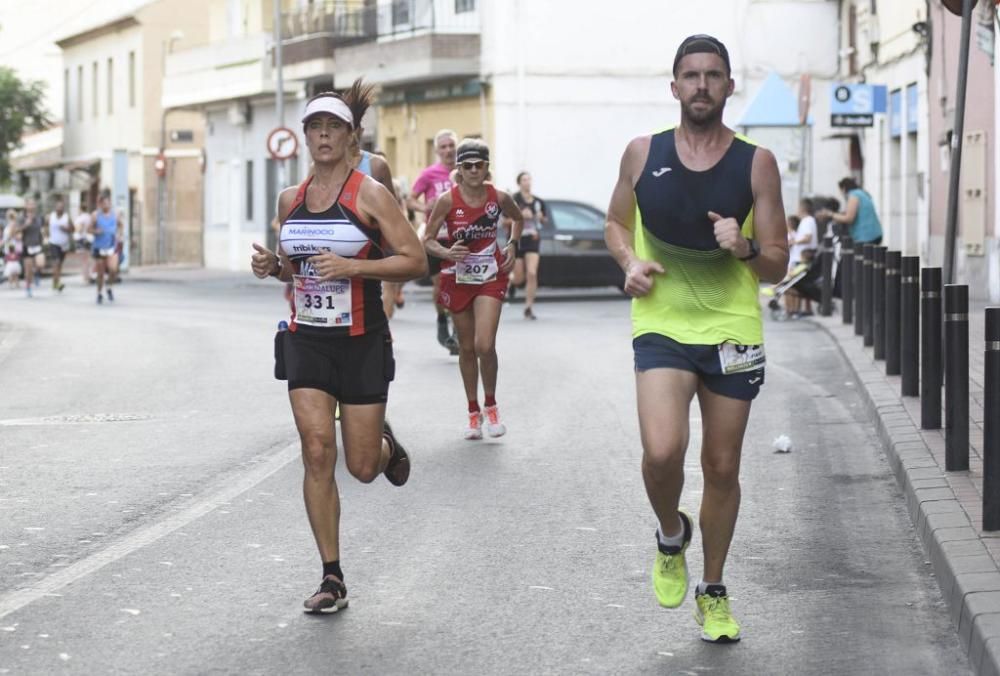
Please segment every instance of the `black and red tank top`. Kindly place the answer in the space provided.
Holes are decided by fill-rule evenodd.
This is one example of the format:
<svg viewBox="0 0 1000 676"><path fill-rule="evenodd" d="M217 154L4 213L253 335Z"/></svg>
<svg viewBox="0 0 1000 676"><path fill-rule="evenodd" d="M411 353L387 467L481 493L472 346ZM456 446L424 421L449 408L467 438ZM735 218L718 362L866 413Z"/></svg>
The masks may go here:
<svg viewBox="0 0 1000 676"><path fill-rule="evenodd" d="M357 206L358 195L365 175L353 169L345 181L337 198L329 208L319 214L308 210L304 201L312 176L301 184L287 219L282 223L279 240L281 249L292 263L293 274L300 278L293 282L295 293L289 330L309 335L332 336L358 336L383 328L387 323L381 300L381 281L359 277L336 281L344 283L349 282L349 291L343 283L344 294L349 296L349 318L345 314L345 323L339 323L340 317L327 309L321 320L330 323L318 326L315 319L309 324L296 320L300 314L310 314L305 308L297 307L296 300L310 304L332 301L319 295L306 297L300 294L303 278L320 276L307 259L320 253L331 252L346 258L371 260L384 258L382 236L377 223L369 223L359 212Z"/></svg>
<svg viewBox="0 0 1000 676"><path fill-rule="evenodd" d="M497 243L497 237L501 211L496 189L492 184L486 184L487 195L484 204L475 207L468 205L462 198L459 185L452 187L450 191L452 203L451 209L445 219L449 239L466 245L472 254L493 254L499 265L504 260ZM449 261L442 265L441 273L454 274L455 263Z"/></svg>

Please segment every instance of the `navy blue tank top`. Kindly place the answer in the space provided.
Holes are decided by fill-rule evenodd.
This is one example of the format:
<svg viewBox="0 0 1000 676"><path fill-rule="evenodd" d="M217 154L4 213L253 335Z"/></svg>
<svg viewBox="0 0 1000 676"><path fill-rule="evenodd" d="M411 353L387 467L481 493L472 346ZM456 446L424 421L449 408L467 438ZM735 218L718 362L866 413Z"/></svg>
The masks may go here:
<svg viewBox="0 0 1000 676"><path fill-rule="evenodd" d="M751 181L751 169L756 146L736 137L719 162L706 171L694 171L685 167L677 154L674 128L652 135L647 162L635 187L636 202L646 231L662 243L703 251L711 251L719 248L714 235L714 227L706 212L712 211L726 218L733 217L742 225L750 214L754 203Z"/></svg>

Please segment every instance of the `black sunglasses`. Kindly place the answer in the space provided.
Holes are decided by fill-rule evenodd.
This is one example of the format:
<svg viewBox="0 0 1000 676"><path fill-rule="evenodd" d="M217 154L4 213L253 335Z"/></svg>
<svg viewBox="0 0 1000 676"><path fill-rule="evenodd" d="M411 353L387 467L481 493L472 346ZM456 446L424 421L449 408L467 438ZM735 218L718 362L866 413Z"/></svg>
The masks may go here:
<svg viewBox="0 0 1000 676"><path fill-rule="evenodd" d="M486 162L484 161L476 161L474 162L462 162L460 165L463 170L471 170L475 169L477 170L481 169L485 166Z"/></svg>

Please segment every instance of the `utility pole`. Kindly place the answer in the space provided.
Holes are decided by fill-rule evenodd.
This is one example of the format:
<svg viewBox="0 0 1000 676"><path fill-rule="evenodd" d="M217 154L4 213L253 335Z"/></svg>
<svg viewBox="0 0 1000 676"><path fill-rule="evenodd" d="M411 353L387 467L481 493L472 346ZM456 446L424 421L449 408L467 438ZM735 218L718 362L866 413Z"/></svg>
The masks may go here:
<svg viewBox="0 0 1000 676"><path fill-rule="evenodd" d="M948 207L946 225L944 271L944 284L952 284L955 280L955 242L957 235L957 225L959 206L962 151L964 140L964 125L972 20L972 14L977 0L962 0L962 19L958 77L955 107L955 119L951 142L952 150L950 164Z"/></svg>
<svg viewBox="0 0 1000 676"><path fill-rule="evenodd" d="M282 0L273 0L274 14L273 20L274 26L274 62L276 73L276 95L275 99L277 126L284 126L284 102L283 79L283 44L281 22L281 10ZM285 187L285 160L276 160L276 169L275 173L277 185L275 189L275 196Z"/></svg>

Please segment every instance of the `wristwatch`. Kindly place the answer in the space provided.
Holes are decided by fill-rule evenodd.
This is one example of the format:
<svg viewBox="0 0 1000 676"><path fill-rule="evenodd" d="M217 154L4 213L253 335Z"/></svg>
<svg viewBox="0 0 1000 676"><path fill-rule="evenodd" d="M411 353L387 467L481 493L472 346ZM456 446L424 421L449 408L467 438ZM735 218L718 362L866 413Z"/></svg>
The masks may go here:
<svg viewBox="0 0 1000 676"><path fill-rule="evenodd" d="M747 239L748 247L749 245L750 252L747 256L738 258L738 260L745 261L749 261L757 257L760 253L759 248L755 240L751 239Z"/></svg>

